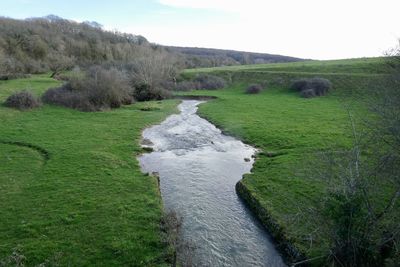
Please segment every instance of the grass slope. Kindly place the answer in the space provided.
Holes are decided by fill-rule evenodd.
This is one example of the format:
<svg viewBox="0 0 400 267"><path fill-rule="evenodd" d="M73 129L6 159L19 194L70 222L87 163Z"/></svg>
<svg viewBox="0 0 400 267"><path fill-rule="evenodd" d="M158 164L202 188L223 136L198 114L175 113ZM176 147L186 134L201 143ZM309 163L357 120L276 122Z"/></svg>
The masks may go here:
<svg viewBox="0 0 400 267"><path fill-rule="evenodd" d="M163 264L165 257L165 247L161 239L159 223L162 212L162 205L155 178L144 175L140 172L136 156L142 152L139 143L141 132L147 126L160 122L169 114L175 112L176 101L141 103L106 112L86 113L54 106L46 105L38 109L23 112L0 106L0 241L0 259L7 257L15 247L20 248L28 266L32 266L48 260L66 266L138 266ZM38 95L46 89L60 83L41 74L32 78L0 82L0 103L12 92L27 88ZM151 111L143 111L139 109L150 105L157 107Z"/></svg>
<svg viewBox="0 0 400 267"><path fill-rule="evenodd" d="M233 84L226 89L215 91L194 91L183 94L210 95L218 97L218 99L202 104L199 109L199 113L225 131L261 149L251 174L245 176L242 183L281 228L285 236L302 252L309 257L324 255L326 246L323 242L310 242L307 235L314 230L304 222L308 218L302 212L322 199L324 187L314 180L305 178L301 170L307 167L307 159L315 152L332 147L339 148L349 147L352 141L348 116L343 104L343 94L367 85L378 78L370 70L363 73L368 79L359 75L331 75L334 70L338 71L338 65L347 65L347 69L359 74L361 62L366 66L375 64L380 59L373 59L369 61L355 60L353 68L350 61L311 63L304 62L266 65L265 69L283 69L290 73L245 73L246 70L253 70L255 66L230 67L198 70L200 72L206 71L232 78ZM314 74L314 69L333 81L335 90L327 96L310 99L301 98L298 93L292 92L287 88L293 78L301 78L304 72L311 76L322 76ZM244 93L246 85L258 81L265 81L272 86L256 95L249 95ZM352 111L361 116L365 115L365 108L354 106ZM196 75L196 70L189 70L186 75ZM234 73L239 69L242 73Z"/></svg>
<svg viewBox="0 0 400 267"><path fill-rule="evenodd" d="M353 75L358 74L383 74L387 72L383 66L384 58L378 58L365 58L353 59L337 60L315 61L305 61L286 63L264 64L241 65L221 67L205 68L191 69L185 70L185 73L214 72L232 71L236 72L240 71L253 72L295 72L318 73L330 73L349 74Z"/></svg>

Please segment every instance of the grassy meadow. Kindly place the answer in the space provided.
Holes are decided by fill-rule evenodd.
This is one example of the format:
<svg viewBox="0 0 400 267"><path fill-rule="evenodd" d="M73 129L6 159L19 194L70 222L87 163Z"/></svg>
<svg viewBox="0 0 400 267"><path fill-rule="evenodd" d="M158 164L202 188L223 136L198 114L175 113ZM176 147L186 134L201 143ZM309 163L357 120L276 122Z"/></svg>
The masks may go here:
<svg viewBox="0 0 400 267"><path fill-rule="evenodd" d="M279 72L294 73L292 72L301 73L332 73L356 75L359 74L363 75L368 74L384 74L387 72L382 67L384 60L383 58L359 58L357 59L331 60L321 61L304 61L285 63L264 64L242 65L238 65L222 67L205 68L189 69L185 71L186 73L213 72L225 72L223 71L238 72L242 71L249 72Z"/></svg>
<svg viewBox="0 0 400 267"><path fill-rule="evenodd" d="M145 266L164 265L166 256L166 247L162 240L159 222L162 215L162 204L158 189L156 178L141 173L136 158L142 151L139 143L143 129L162 120L169 114L176 112L176 100L170 100L161 102L138 103L111 111L89 113L48 105L29 111L22 111L0 106L0 259L7 259L14 251L26 258L25 262L26 266L35 266L42 263L65 266ZM0 103L4 101L11 93L25 89L39 95L49 88L61 84L47 75L34 75L30 78L0 82Z"/></svg>
<svg viewBox="0 0 400 267"><path fill-rule="evenodd" d="M283 63L266 65L239 66L189 70L184 73L188 78L198 73L207 73L221 75L233 83L223 90L209 91L195 91L182 93L192 95L215 95L217 99L201 105L198 113L209 120L227 133L235 136L260 149L259 153L251 174L246 175L241 182L254 198L268 213L272 220L279 225L281 233L308 258L324 255L326 251L324 240L316 241L310 239L310 234L319 226L308 223L310 219L304 211L322 200L324 192L323 184L314 179L307 179L306 170L316 152L333 148L337 149L348 148L352 145L351 126L347 110L349 107L358 122L369 113L367 109L354 101L355 92L359 96L360 90L386 77L381 58L336 61ZM292 79L317 76L331 79L334 89L326 96L307 99L300 97L299 93L289 90ZM256 82L265 83L268 87L259 94L245 94L245 90L248 85Z"/></svg>
<svg viewBox="0 0 400 267"><path fill-rule="evenodd" d="M139 144L142 129L161 121L168 115L176 112L177 99L154 102L143 102L108 111L87 113L65 108L48 105L29 111L20 111L0 106L0 260L8 257L15 250L26 258L27 266L33 266L47 261L64 266L163 266L168 253L160 227L162 204L155 178L141 173L136 158L143 151ZM185 70L183 77L188 78L200 73L212 73L223 77L230 83L227 88L220 90L182 92L178 94L216 96L216 99L200 105L198 113L228 133L260 149L251 174L246 175L241 182L280 227L285 237L309 258L325 254L325 240L311 241L309 235L314 226L304 222L309 219L302 211L319 202L324 194L324 186L314 179L305 177L304 170L315 152L334 147L338 149L351 147L352 141L349 118L345 106L349 105L357 119L368 115L366 108L353 101L355 95L359 96L360 90L386 78L381 58L327 61L313 61ZM0 82L0 103L15 91L26 89L39 96L47 89L61 84L47 75L34 75L30 78ZM327 96L307 99L288 89L292 79L317 76L329 79L335 87ZM267 86L261 93L252 95L244 93L246 87L253 83L261 83Z"/></svg>

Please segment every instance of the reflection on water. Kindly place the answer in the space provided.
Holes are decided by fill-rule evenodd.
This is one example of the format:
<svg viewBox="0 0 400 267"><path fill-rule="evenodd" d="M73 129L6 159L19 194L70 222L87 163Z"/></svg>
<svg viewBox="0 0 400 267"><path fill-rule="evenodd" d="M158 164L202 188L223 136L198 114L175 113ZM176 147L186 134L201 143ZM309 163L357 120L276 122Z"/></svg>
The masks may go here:
<svg viewBox="0 0 400 267"><path fill-rule="evenodd" d="M183 231L184 239L192 241L196 247L194 259L196 266L284 266L281 258L274 248L266 232L252 216L236 194L235 185L241 178L244 173L249 173L253 163L252 155L255 153L255 149L231 137L223 135L214 125L196 115L197 105L202 101L186 100L179 105L181 113L167 118L162 124L146 129L143 134L145 144L153 148L154 152L142 155L139 159L144 172L158 172L160 176L160 186L165 208L175 210L183 217Z"/></svg>

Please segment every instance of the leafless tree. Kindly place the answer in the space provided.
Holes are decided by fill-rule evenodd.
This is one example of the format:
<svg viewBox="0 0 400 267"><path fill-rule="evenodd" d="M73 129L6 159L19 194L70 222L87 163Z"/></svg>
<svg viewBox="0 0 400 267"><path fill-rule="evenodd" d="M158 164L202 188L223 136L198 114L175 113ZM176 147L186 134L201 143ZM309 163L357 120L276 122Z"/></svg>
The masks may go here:
<svg viewBox="0 0 400 267"><path fill-rule="evenodd" d="M71 69L74 65L74 59L63 55L62 54L58 54L56 55L50 55L49 58L49 66L52 73L50 77L52 78L59 74L61 72L65 70Z"/></svg>
<svg viewBox="0 0 400 267"><path fill-rule="evenodd" d="M152 88L156 88L160 86L164 81L169 80L176 81L176 77L178 73L177 64L177 59L172 55L168 53L161 49L154 49L150 47L142 48L137 58L133 60L131 73L134 83L140 84L144 84L148 85Z"/></svg>

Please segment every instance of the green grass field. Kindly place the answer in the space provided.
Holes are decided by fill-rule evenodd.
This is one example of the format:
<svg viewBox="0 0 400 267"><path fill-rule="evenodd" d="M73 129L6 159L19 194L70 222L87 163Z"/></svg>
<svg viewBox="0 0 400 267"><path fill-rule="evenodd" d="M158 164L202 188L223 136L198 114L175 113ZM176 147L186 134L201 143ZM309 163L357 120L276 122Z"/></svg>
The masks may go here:
<svg viewBox="0 0 400 267"><path fill-rule="evenodd" d="M310 242L309 235L315 229L306 222L308 216L303 214L308 207L313 206L321 200L324 190L323 185L314 179L306 179L304 172L315 152L333 148L338 149L351 147L352 141L350 122L345 105L350 105L352 113L359 119L367 114L366 109L354 101L353 94L385 77L379 66L383 69L382 59L352 60L325 62L300 62L284 64L259 65L192 70L187 70L185 74L189 77L199 72L207 72L229 78L234 83L225 89L213 91L195 91L182 93L192 95L215 95L217 99L201 105L198 113L212 122L229 134L234 135L263 151L258 156L251 174L245 176L242 183L280 226L285 236L302 252L310 258L324 255L326 246L323 240ZM296 78L315 76L325 77L333 81L334 89L328 96L309 99L301 98L297 92L293 92L288 88L291 81ZM246 86L251 83L260 81L270 85L267 89L256 95L249 95L244 93ZM340 66L345 66L347 74L339 75L342 71ZM284 72L275 73L268 70L279 70ZM263 70L256 73L252 70Z"/></svg>
<svg viewBox="0 0 400 267"><path fill-rule="evenodd" d="M139 144L141 132L144 128L161 121L168 115L176 111L177 100L158 102L138 103L111 111L88 113L47 105L31 111L20 111L0 106L0 260L9 256L16 247L26 258L27 265L32 266L48 261L66 266L152 266L165 264L167 249L163 242L159 224L162 213L162 205L155 178L144 175L140 172L136 156L143 152ZM201 105L198 112L229 134L236 136L261 150L252 172L242 180L243 184L280 225L288 238L308 257L318 256L324 253L325 246L322 241L311 244L307 238L312 228L301 220L296 220L296 214L320 201L324 189L322 184L302 176L302 170L307 167L307 158L315 152L333 147L342 149L351 145L350 123L343 103L350 103L355 116L363 117L366 113L365 108L354 104L351 98L364 88L386 77L381 58L337 61L317 61L186 70L183 77L190 77L200 72L219 74L231 83L226 89L214 91L196 91L180 93L190 95L211 95L219 98ZM293 79L316 76L328 78L333 82L334 89L328 96L310 99L304 99L287 88ZM60 83L44 75L36 75L31 78L0 82L0 103L15 91L27 89L38 95ZM255 82L264 82L269 88L256 95L244 94L245 86Z"/></svg>
<svg viewBox="0 0 400 267"><path fill-rule="evenodd" d="M141 132L145 127L160 122L168 115L176 111L176 100L135 104L111 111L88 113L47 105L31 111L20 111L0 106L0 260L8 257L16 247L26 258L26 266L35 266L46 261L63 266L146 266L163 265L166 257L166 247L163 243L159 224L162 213L162 204L155 177L143 175L140 171L136 156L142 152L139 143ZM46 75L36 75L31 78L0 82L0 102L4 101L12 92L27 89L39 95L48 88L59 85L59 82L51 79ZM144 111L139 110L150 105L155 108Z"/></svg>
<svg viewBox="0 0 400 267"><path fill-rule="evenodd" d="M349 74L353 75L362 74L383 74L387 72L383 67L384 58L378 58L366 58L352 59L338 60L316 61L305 61L286 63L262 64L229 66L225 67L203 68L185 70L186 73L213 72L221 72L225 71L236 72L242 71L251 72L293 72L318 73L326 73Z"/></svg>

